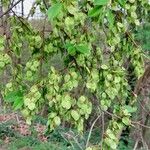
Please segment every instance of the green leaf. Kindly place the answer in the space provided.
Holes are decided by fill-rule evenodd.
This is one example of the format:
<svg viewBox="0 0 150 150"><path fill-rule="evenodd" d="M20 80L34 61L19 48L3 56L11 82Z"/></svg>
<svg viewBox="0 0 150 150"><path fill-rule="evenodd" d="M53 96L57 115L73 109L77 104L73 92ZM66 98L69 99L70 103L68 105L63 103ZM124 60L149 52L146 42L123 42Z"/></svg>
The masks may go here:
<svg viewBox="0 0 150 150"><path fill-rule="evenodd" d="M93 148L92 147L88 147L88 148L85 149L87 150L93 150Z"/></svg>
<svg viewBox="0 0 150 150"><path fill-rule="evenodd" d="M129 112L127 113L131 113L136 112L137 108L136 107L132 107L132 106L127 105L123 107Z"/></svg>
<svg viewBox="0 0 150 150"><path fill-rule="evenodd" d="M31 100L29 98L25 98L24 101L24 105L27 106L29 105Z"/></svg>
<svg viewBox="0 0 150 150"><path fill-rule="evenodd" d="M5 63L0 61L0 68L3 68L5 65Z"/></svg>
<svg viewBox="0 0 150 150"><path fill-rule="evenodd" d="M4 43L4 39L0 34L0 45L3 45Z"/></svg>
<svg viewBox="0 0 150 150"><path fill-rule="evenodd" d="M31 124L32 119L30 115L28 118L27 116L26 122L28 125L32 125Z"/></svg>
<svg viewBox="0 0 150 150"><path fill-rule="evenodd" d="M76 47L77 51L84 54L88 54L90 50L89 49L87 45L85 44L78 44L80 45L76 45Z"/></svg>
<svg viewBox="0 0 150 150"><path fill-rule="evenodd" d="M75 48L74 44L68 43L65 45L65 47L70 55L73 56L76 54L76 46Z"/></svg>
<svg viewBox="0 0 150 150"><path fill-rule="evenodd" d="M121 81L121 77L117 76L119 77L116 76L114 80L114 83L119 83Z"/></svg>
<svg viewBox="0 0 150 150"><path fill-rule="evenodd" d="M53 118L57 116L57 113L53 112L51 112L48 117L48 118L52 119L50 118Z"/></svg>
<svg viewBox="0 0 150 150"><path fill-rule="evenodd" d="M119 4L123 7L125 6L126 2L126 0L118 0Z"/></svg>
<svg viewBox="0 0 150 150"><path fill-rule="evenodd" d="M115 140L116 138L116 136L112 133L111 132L108 136L112 139Z"/></svg>
<svg viewBox="0 0 150 150"><path fill-rule="evenodd" d="M109 23L110 28L112 29L114 24L114 15L110 9L107 14L107 18Z"/></svg>
<svg viewBox="0 0 150 150"><path fill-rule="evenodd" d="M19 90L17 91L13 91L8 93L4 98L5 101L8 102L15 102L16 99L23 98L23 92Z"/></svg>
<svg viewBox="0 0 150 150"><path fill-rule="evenodd" d="M97 6L95 7L88 12L88 16L91 17L96 17L100 15L102 11L101 6Z"/></svg>
<svg viewBox="0 0 150 150"><path fill-rule="evenodd" d="M123 117L122 120L123 123L128 126L128 124L129 126L131 122L129 118L127 117Z"/></svg>
<svg viewBox="0 0 150 150"><path fill-rule="evenodd" d="M117 144L113 139L107 138L106 137L105 142L111 149L112 150L116 150L117 146Z"/></svg>
<svg viewBox="0 0 150 150"><path fill-rule="evenodd" d="M112 74L107 74L107 76L106 76L108 80L113 80L113 78Z"/></svg>
<svg viewBox="0 0 150 150"><path fill-rule="evenodd" d="M60 117L56 116L54 119L55 125L59 126L61 124L61 120Z"/></svg>
<svg viewBox="0 0 150 150"><path fill-rule="evenodd" d="M67 7L68 12L73 15L75 15L78 11L78 7L76 7L72 5L71 5Z"/></svg>
<svg viewBox="0 0 150 150"><path fill-rule="evenodd" d="M112 140L111 145L110 143L110 147L114 150L116 150L117 146L117 143L116 142Z"/></svg>
<svg viewBox="0 0 150 150"><path fill-rule="evenodd" d="M48 19L51 20L52 20L58 16L62 9L62 3L57 3L55 4L49 8L47 14L48 12Z"/></svg>
<svg viewBox="0 0 150 150"><path fill-rule="evenodd" d="M94 0L94 5L107 5L110 0Z"/></svg>
<svg viewBox="0 0 150 150"><path fill-rule="evenodd" d="M80 96L78 100L78 102L84 103L86 101L86 97L84 96Z"/></svg>
<svg viewBox="0 0 150 150"><path fill-rule="evenodd" d="M84 123L83 119L79 119L81 120L78 120L78 123L77 128L79 132L82 132L84 127L83 123L84 125Z"/></svg>
<svg viewBox="0 0 150 150"><path fill-rule="evenodd" d="M31 111L34 110L36 106L35 107L35 103L30 103L28 106L28 107Z"/></svg>
<svg viewBox="0 0 150 150"><path fill-rule="evenodd" d="M79 120L80 116L80 115L76 110L72 110L71 113L71 115L75 121Z"/></svg>
<svg viewBox="0 0 150 150"><path fill-rule="evenodd" d="M69 17L66 17L65 19L65 23L64 21L66 27L69 29L73 28L75 23L73 18Z"/></svg>
<svg viewBox="0 0 150 150"><path fill-rule="evenodd" d="M108 107L105 105L101 107L103 108L102 109L105 111L107 111Z"/></svg>
<svg viewBox="0 0 150 150"><path fill-rule="evenodd" d="M104 64L100 67L105 70L108 69L108 66Z"/></svg>
<svg viewBox="0 0 150 150"><path fill-rule="evenodd" d="M21 112L24 117L28 117L30 114L29 110L27 109L23 109Z"/></svg>
<svg viewBox="0 0 150 150"><path fill-rule="evenodd" d="M69 95L64 95L66 96L62 98L62 101L61 106L66 109L68 109L66 110L70 109L72 104L71 103L71 99Z"/></svg>
<svg viewBox="0 0 150 150"><path fill-rule="evenodd" d="M23 97L20 97L16 98L13 104L14 111L15 110L22 108L23 104L24 104Z"/></svg>
<svg viewBox="0 0 150 150"><path fill-rule="evenodd" d="M61 105L62 105L63 108L70 109L71 107L71 103L68 99L67 101L62 101Z"/></svg>
<svg viewBox="0 0 150 150"><path fill-rule="evenodd" d="M88 109L88 105L85 103L84 103L80 105L80 109L81 108L83 113L86 114Z"/></svg>

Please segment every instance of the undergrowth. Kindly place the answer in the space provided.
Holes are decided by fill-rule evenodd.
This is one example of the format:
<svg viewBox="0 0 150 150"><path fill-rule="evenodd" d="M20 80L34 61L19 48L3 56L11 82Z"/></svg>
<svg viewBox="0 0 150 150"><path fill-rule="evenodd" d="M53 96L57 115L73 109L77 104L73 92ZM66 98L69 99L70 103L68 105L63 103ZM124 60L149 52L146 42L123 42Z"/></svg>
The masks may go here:
<svg viewBox="0 0 150 150"><path fill-rule="evenodd" d="M79 135L77 131L68 128L64 128L60 127L50 133L45 131L45 135L47 136L47 142L43 142L41 141L37 138L37 134L38 134L34 127L32 125L30 128L32 134L27 136L24 136L15 131L11 128L13 124L14 126L15 124L15 122L11 121L7 121L9 122L0 123L0 146L4 148L6 150L85 150L85 146L87 141L88 135L89 137L89 132L86 132L83 136ZM93 145L94 144L98 145L100 138L101 132L99 128L95 128L94 130L93 128L92 135L91 133L89 144ZM122 139L118 147L118 150L132 150L132 140L130 139ZM36 123L40 123L44 125L46 124L46 123L45 119L39 116L33 121ZM4 140L7 137L9 137L9 143L6 144ZM128 145L125 144L124 141L128 141Z"/></svg>

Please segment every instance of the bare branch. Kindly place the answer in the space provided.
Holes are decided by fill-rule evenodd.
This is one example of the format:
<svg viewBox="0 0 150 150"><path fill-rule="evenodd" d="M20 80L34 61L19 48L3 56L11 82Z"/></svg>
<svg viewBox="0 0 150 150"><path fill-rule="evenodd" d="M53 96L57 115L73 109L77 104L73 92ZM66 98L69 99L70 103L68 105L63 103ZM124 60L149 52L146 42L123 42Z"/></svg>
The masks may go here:
<svg viewBox="0 0 150 150"><path fill-rule="evenodd" d="M0 19L1 18L5 15L10 11L17 5L22 1L25 1L23 0L18 0L16 3L9 8L2 14L0 15Z"/></svg>
<svg viewBox="0 0 150 150"><path fill-rule="evenodd" d="M100 114L94 121L90 129L90 130L87 140L86 144L86 148L88 148L89 144L89 142L92 132L93 128L95 124L101 116L103 114Z"/></svg>

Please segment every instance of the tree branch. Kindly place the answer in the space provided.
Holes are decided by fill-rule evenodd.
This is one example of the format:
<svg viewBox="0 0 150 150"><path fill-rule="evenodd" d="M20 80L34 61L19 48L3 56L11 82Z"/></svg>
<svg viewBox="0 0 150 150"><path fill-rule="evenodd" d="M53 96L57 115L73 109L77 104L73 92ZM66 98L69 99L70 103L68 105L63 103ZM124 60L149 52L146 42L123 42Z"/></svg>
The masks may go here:
<svg viewBox="0 0 150 150"><path fill-rule="evenodd" d="M23 0L18 0L16 3L9 8L2 14L0 15L0 19L1 18L5 15L10 11L17 5L22 1L25 1Z"/></svg>

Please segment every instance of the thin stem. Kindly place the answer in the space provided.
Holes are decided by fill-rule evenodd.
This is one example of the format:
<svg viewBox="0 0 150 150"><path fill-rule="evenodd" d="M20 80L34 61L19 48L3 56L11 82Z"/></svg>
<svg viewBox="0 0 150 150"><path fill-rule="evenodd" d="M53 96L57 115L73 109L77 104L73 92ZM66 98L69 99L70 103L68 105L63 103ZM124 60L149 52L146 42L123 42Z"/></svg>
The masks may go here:
<svg viewBox="0 0 150 150"><path fill-rule="evenodd" d="M23 0L18 0L16 3L9 8L2 14L0 15L0 19L1 18L5 15L10 11L17 5L22 1L25 1Z"/></svg>
<svg viewBox="0 0 150 150"><path fill-rule="evenodd" d="M89 142L93 128L95 124L101 116L103 114L100 114L94 121L90 129L90 132L89 132L86 144L86 148L88 148Z"/></svg>

